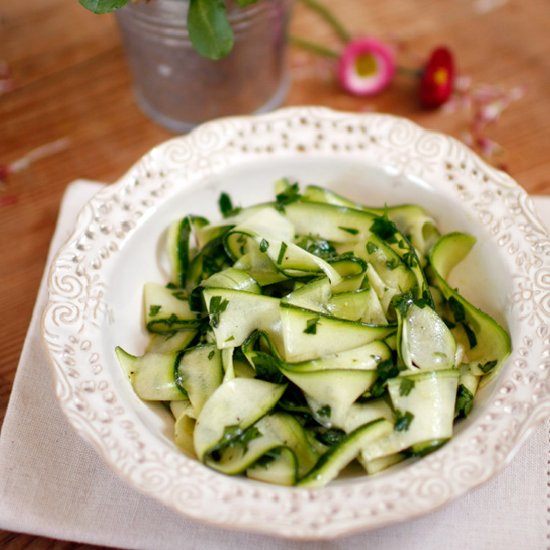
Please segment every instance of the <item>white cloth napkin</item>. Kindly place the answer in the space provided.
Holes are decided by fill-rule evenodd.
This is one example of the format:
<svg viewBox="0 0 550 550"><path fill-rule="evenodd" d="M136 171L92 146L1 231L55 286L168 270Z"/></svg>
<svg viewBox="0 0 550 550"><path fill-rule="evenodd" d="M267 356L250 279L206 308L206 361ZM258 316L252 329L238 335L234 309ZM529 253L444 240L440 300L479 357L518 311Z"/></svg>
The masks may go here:
<svg viewBox="0 0 550 550"><path fill-rule="evenodd" d="M294 542L258 535L228 531L200 524L175 514L159 503L135 491L113 473L93 450L75 434L59 407L54 394L50 369L40 339L40 317L46 298L46 286L43 278L18 369L0 439L0 528L73 541L126 548L218 550L222 549L255 550L380 548L386 550L412 550L517 549L528 550L547 548L550 540L549 513L550 481L550 420L538 427L507 468L482 487L422 518L362 534L321 543ZM102 184L78 180L69 186L64 197L48 261L68 235L80 207ZM544 220L550 221L550 197L540 197L535 201Z"/></svg>

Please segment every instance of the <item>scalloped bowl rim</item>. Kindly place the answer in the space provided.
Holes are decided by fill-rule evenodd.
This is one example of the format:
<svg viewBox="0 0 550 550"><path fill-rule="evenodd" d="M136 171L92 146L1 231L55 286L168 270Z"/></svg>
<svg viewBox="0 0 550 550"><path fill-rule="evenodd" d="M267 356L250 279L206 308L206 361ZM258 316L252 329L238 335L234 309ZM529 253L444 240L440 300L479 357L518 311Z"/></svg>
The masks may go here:
<svg viewBox="0 0 550 550"><path fill-rule="evenodd" d="M505 173L493 169L456 139L423 129L410 121L389 115L345 113L317 107L285 108L266 115L224 118L204 124L186 136L173 138L146 153L118 182L98 192L81 211L74 230L53 261L48 282L49 299L43 315L42 332L54 374L56 393L62 408L75 430L98 451L108 465L132 486L185 516L222 527L298 539L326 539L372 529L428 513L489 479L509 462L531 430L550 413L549 380L550 332L548 328L550 293L550 239L524 190ZM124 317L118 294L128 299L125 287L136 286L133 259L141 243L150 251L168 214L187 201L190 193L212 213L212 198L222 189L235 190L241 199L266 192L264 183L255 186L245 179L271 177L281 162L305 178L310 172L334 185L348 185L349 192L418 197L434 202L450 225L472 224L486 250L496 250L495 263L487 268L497 287L507 291L502 301L491 289L492 283L481 283L510 327L514 349L503 370L486 391L483 403L446 446L429 456L376 476L344 479L319 490L276 487L244 479L223 476L184 456L167 437L158 413L135 398L117 367L107 332L117 334L121 324L127 324L135 311ZM387 181L385 186L362 183L360 170ZM123 280L131 284L115 283L114 268ZM138 331L136 321L122 331ZM445 210L449 200L454 200L455 207Z"/></svg>

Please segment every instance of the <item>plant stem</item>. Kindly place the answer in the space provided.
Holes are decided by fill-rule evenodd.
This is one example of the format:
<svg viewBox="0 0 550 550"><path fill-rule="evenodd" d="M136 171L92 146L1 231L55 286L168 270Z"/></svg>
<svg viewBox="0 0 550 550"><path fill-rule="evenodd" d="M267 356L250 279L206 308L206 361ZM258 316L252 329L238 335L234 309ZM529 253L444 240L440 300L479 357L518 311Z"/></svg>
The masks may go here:
<svg viewBox="0 0 550 550"><path fill-rule="evenodd" d="M301 0L301 2L319 14L326 21L330 24L341 40L345 45L351 41L351 36L342 24L336 18L329 9L324 6L315 0Z"/></svg>
<svg viewBox="0 0 550 550"><path fill-rule="evenodd" d="M397 69L399 73L404 75L405 76L406 76L418 78L422 77L423 69L414 69L406 67L398 66Z"/></svg>
<svg viewBox="0 0 550 550"><path fill-rule="evenodd" d="M292 36L289 39L290 44L296 46L313 53L327 57L336 58L340 57L339 53L335 51L320 45Z"/></svg>

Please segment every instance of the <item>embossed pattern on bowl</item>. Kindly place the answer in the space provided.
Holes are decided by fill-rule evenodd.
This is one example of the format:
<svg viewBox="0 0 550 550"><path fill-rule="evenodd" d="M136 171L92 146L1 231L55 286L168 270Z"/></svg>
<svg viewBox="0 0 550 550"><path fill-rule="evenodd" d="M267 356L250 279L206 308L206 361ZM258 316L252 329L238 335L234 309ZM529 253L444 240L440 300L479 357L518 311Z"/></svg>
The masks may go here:
<svg viewBox="0 0 550 550"><path fill-rule="evenodd" d="M343 113L321 108L287 108L268 115L222 119L201 126L186 137L172 139L149 152L119 182L100 191L82 210L71 237L58 253L49 277L49 300L43 316L43 336L52 362L58 399L72 426L130 485L186 516L221 526L293 538L322 539L370 529L411 518L434 509L486 481L508 462L533 427L550 413L550 239L525 192L509 176L490 167L459 142L445 135L429 132L404 119L384 115ZM243 206L272 196L272 181L282 176L324 185L369 205L414 201L432 210L444 230L465 230L474 234L479 242L454 281L465 294L506 325L512 336L514 351L499 376L481 392L472 415L458 426L455 438L439 451L373 477L349 475L318 491L273 486L221 475L182 454L171 441L169 421L161 409L141 402L133 393L115 361L114 346L118 344L140 354L146 339L141 327L141 287L146 280L167 280L158 259L158 242L170 220L190 211L216 219L219 191L226 190Z"/></svg>

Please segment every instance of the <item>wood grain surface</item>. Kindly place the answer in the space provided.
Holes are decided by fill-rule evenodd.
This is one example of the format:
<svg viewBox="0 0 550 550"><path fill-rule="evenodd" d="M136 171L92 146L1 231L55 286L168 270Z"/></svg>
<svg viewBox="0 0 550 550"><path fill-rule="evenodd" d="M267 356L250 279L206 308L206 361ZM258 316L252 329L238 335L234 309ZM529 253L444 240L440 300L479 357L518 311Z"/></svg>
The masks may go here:
<svg viewBox="0 0 550 550"><path fill-rule="evenodd" d="M81 8L76 0L0 0L0 85L8 67L11 88L0 93L0 176L4 168L46 143L57 143L61 149L33 162L23 170L8 175L0 186L0 308L4 320L0 336L0 424L4 416L64 188L73 180L81 177L114 183L144 152L173 135L147 119L134 104L129 74L113 16L96 16ZM471 79L474 86L484 84L509 90L521 88L524 96L511 104L496 124L487 127L486 136L500 145L501 153L490 160L503 167L530 193L550 195L550 2L543 0L392 0L379 2L360 0L324 1L337 6L339 17L355 35L374 35L398 46L400 64L415 68L434 46L446 43L455 53L459 72ZM418 106L415 80L400 76L384 93L373 99L353 98L342 91L334 79L333 67L326 61L292 47L289 58L293 80L285 105L320 104L343 110L387 112L411 118L423 126L463 138L472 116L465 109L424 111ZM334 33L313 13L297 5L293 15L291 32L331 47L340 47ZM0 531L0 548L88 548L84 545Z"/></svg>

